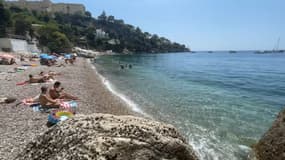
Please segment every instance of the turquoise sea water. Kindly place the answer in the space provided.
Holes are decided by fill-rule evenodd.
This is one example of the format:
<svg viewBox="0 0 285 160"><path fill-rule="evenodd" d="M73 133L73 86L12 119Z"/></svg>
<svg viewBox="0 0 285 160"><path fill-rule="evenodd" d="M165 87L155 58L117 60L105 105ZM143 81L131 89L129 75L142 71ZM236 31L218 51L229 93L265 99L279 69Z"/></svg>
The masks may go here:
<svg viewBox="0 0 285 160"><path fill-rule="evenodd" d="M235 54L223 53L202 53L192 54L188 53L172 54L151 54L120 56L103 56L98 59L96 65L97 71L110 82L109 87L135 103L141 112L154 118L174 125L186 136L190 143L198 153L201 159L206 160L219 159L224 160L246 159L250 151L250 146L255 143L270 126L278 113L285 106L285 54L264 54L264 55L248 52ZM133 64L132 69L120 69L120 64Z"/></svg>

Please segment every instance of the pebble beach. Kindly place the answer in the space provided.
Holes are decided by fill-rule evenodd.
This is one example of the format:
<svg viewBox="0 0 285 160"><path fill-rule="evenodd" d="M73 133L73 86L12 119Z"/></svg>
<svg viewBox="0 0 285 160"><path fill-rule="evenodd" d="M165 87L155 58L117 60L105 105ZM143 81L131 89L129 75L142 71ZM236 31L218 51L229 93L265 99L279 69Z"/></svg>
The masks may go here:
<svg viewBox="0 0 285 160"><path fill-rule="evenodd" d="M57 76L56 80L60 81L66 92L79 97L78 106L78 113L88 115L94 113L104 113L118 115L139 115L130 109L126 103L114 95L105 87L100 78L92 67L92 65L88 59L78 58L74 65L69 64L64 67L48 67L39 65L39 62L32 62L38 65L35 67L29 67L26 71L13 73L14 68L18 66L14 65L10 66L2 65L0 67L0 97L13 97L17 98L17 102L10 104L0 104L0 121L1 119L0 128L0 159L6 160L11 159L15 159L15 157L27 143L34 139L38 135L46 131L49 128L46 126L48 113L34 112L32 108L22 105L14 106L23 99L33 97L39 94L41 85L52 86L52 83L48 84L44 84L16 86L17 83L27 80L29 74L37 75L42 71L48 72L49 71L54 71L63 75Z"/></svg>

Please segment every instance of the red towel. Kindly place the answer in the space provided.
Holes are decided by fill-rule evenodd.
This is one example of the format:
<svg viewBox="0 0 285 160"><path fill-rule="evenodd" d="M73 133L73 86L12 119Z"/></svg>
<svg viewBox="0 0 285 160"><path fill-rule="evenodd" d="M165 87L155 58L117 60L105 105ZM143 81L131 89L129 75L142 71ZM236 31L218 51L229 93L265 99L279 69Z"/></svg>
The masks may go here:
<svg viewBox="0 0 285 160"><path fill-rule="evenodd" d="M26 81L22 82L20 82L15 85L20 86L28 84L28 82Z"/></svg>

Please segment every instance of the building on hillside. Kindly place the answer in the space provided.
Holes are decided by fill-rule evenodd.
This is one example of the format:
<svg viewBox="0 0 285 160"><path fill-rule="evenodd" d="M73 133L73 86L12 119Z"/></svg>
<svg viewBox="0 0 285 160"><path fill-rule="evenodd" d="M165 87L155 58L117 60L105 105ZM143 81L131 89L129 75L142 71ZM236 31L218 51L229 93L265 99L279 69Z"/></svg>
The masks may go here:
<svg viewBox="0 0 285 160"><path fill-rule="evenodd" d="M60 3L56 3L58 4L53 4L52 7L52 12L56 13L58 12L66 14L74 14L78 13L83 14L85 13L85 6L80 4L72 4Z"/></svg>
<svg viewBox="0 0 285 160"><path fill-rule="evenodd" d="M109 37L108 33L107 33L101 29L96 29L96 31L95 35L96 39L108 39Z"/></svg>
<svg viewBox="0 0 285 160"><path fill-rule="evenodd" d="M74 14L84 14L85 12L85 6L81 4L65 3L52 3L52 1L48 0L5 0L5 5L8 7L15 6L21 8L25 8L29 10L33 10L43 12L55 13Z"/></svg>

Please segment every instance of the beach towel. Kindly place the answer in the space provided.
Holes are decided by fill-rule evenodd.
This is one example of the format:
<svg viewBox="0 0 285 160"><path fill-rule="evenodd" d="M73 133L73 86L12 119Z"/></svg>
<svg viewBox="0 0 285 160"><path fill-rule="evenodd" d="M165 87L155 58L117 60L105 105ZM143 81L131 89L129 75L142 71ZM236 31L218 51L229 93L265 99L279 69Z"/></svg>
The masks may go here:
<svg viewBox="0 0 285 160"><path fill-rule="evenodd" d="M73 101L71 101L65 102L64 101L60 102L60 104L61 108L66 109L78 108L77 107L77 102Z"/></svg>
<svg viewBox="0 0 285 160"><path fill-rule="evenodd" d="M51 80L53 79L46 81L48 82L42 83L29 83L28 81L20 82L15 85L20 86L21 86L29 84L32 85L46 85L53 84L53 83L57 81L55 80Z"/></svg>
<svg viewBox="0 0 285 160"><path fill-rule="evenodd" d="M15 71L24 71L28 69L28 66L19 66L21 67L17 67L16 66Z"/></svg>
<svg viewBox="0 0 285 160"><path fill-rule="evenodd" d="M49 109L45 107L42 107L39 102L38 96L37 96L33 98L29 98L22 100L22 102L21 103L26 106L28 106L32 108L34 112L48 112L52 110L56 110L53 108L54 109ZM73 112L73 113L77 113L76 112L78 106L77 102L73 101L69 101L59 100L60 102L60 108L58 109L65 110L69 110Z"/></svg>
<svg viewBox="0 0 285 160"><path fill-rule="evenodd" d="M20 82L15 85L19 86L23 86L24 85L29 84L29 82L25 81L24 82Z"/></svg>
<svg viewBox="0 0 285 160"><path fill-rule="evenodd" d="M21 66L26 67L36 67L38 65L36 64L24 64Z"/></svg>

